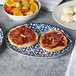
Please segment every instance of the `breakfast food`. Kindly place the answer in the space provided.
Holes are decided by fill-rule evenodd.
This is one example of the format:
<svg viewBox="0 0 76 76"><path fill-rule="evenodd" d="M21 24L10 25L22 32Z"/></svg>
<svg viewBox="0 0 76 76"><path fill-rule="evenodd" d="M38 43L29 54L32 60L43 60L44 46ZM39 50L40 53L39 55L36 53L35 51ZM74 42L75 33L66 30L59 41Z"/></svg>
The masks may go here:
<svg viewBox="0 0 76 76"><path fill-rule="evenodd" d="M7 13L12 15L19 16L24 16L31 15L36 12L38 11L39 7L38 2L34 0L6 0L6 2L4 8Z"/></svg>
<svg viewBox="0 0 76 76"><path fill-rule="evenodd" d="M71 15L62 15L61 18L62 21L66 23L74 22L73 21L73 16Z"/></svg>
<svg viewBox="0 0 76 76"><path fill-rule="evenodd" d="M11 44L18 47L26 47L31 46L37 43L38 41L38 37L37 33L30 28L24 25L19 25L21 26L18 26L10 30L10 32L8 34L8 39Z"/></svg>
<svg viewBox="0 0 76 76"><path fill-rule="evenodd" d="M43 49L49 52L56 52L60 51L66 47L67 45L67 39L63 34L63 33L57 30L53 30L55 31L50 31L46 33L41 35L40 40L40 44L42 48Z"/></svg>
<svg viewBox="0 0 76 76"><path fill-rule="evenodd" d="M63 13L66 14L72 14L70 15L74 14L74 9L71 7L66 7L64 8L63 9Z"/></svg>
<svg viewBox="0 0 76 76"><path fill-rule="evenodd" d="M76 7L69 7L71 6L63 8L63 15L61 15L61 21L66 22L64 23L69 23L76 22Z"/></svg>

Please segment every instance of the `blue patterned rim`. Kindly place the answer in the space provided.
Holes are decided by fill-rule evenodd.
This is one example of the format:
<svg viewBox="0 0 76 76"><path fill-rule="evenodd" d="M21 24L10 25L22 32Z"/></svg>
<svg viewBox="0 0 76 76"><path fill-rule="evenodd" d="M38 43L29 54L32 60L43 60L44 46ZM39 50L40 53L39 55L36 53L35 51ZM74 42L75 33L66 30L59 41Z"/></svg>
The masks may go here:
<svg viewBox="0 0 76 76"><path fill-rule="evenodd" d="M44 50L41 48L39 43L38 43L33 46L25 48L19 48L11 44L8 39L8 32L11 30L9 29L5 36L5 40L8 46L15 51L26 55L40 57L57 57L62 55L68 52L68 50L69 52L72 47L72 40L70 36L60 28L57 27L52 25L41 23L24 23L26 24L22 24L28 26L29 27L38 33L39 36L41 36L41 34L45 33L51 30L58 30L62 32L67 38L68 42L68 46L64 49L58 52L48 52L45 50ZM20 25L18 25L11 28L11 29L16 27Z"/></svg>
<svg viewBox="0 0 76 76"><path fill-rule="evenodd" d="M2 29L0 27L0 48L3 42L4 35Z"/></svg>

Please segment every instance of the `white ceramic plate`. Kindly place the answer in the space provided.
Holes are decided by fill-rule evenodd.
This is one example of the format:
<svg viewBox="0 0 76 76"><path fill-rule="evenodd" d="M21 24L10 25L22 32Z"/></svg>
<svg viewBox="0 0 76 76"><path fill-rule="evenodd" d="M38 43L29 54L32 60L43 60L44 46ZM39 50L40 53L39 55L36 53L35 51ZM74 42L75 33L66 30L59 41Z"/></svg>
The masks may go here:
<svg viewBox="0 0 76 76"><path fill-rule="evenodd" d="M54 9L52 15L55 21L61 25L68 28L76 30L76 22L70 23L65 23L61 21L61 16L63 13L62 12L63 8L68 6L75 7L76 7L76 1L69 1L60 5Z"/></svg>

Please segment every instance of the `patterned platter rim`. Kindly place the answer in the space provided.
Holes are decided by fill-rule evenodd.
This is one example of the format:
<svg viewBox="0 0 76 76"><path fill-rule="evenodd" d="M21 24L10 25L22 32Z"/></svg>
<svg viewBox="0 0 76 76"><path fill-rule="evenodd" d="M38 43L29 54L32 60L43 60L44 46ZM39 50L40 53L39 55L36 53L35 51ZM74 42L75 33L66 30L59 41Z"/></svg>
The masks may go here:
<svg viewBox="0 0 76 76"><path fill-rule="evenodd" d="M0 26L0 48L2 46L4 38L4 34L2 28Z"/></svg>
<svg viewBox="0 0 76 76"><path fill-rule="evenodd" d="M8 40L8 34L11 29L16 27L20 25L18 25L14 26L9 29L5 35L5 39L7 46L14 50L15 51L28 56L42 57L49 57L54 58L52 57L57 57L61 56L65 54L71 50L73 45L72 38L68 35L70 34L68 34L60 28L59 28L56 26L48 24L42 23L25 23L22 25L25 25L29 27L38 33L38 34L40 38L40 35L47 32L51 30L58 30L62 32L67 38L68 42L68 46L64 49L62 51L56 52L48 52L45 50L44 50L41 48L39 43L38 43L35 45L30 47L24 48L19 48L15 46L14 46L11 44L10 43Z"/></svg>

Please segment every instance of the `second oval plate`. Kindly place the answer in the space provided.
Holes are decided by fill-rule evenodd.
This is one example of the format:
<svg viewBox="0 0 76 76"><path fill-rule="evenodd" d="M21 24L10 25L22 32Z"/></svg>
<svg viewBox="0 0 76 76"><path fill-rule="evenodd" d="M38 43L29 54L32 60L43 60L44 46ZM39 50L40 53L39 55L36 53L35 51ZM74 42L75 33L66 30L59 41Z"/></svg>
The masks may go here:
<svg viewBox="0 0 76 76"><path fill-rule="evenodd" d="M26 55L40 57L57 57L62 55L68 52L68 50L69 52L72 47L72 40L70 36L60 28L57 27L52 25L40 23L24 23L26 24L22 24L28 26L29 27L38 33L39 36L42 34L47 32L51 30L58 30L62 32L67 38L68 42L68 44L66 48L58 52L48 52L45 50L44 50L41 48L39 43L36 44L30 47L24 48L19 48L11 44L8 39L8 34L11 29L17 27L18 25L13 27L10 29L8 31L5 36L5 40L8 46L15 51Z"/></svg>

